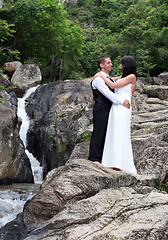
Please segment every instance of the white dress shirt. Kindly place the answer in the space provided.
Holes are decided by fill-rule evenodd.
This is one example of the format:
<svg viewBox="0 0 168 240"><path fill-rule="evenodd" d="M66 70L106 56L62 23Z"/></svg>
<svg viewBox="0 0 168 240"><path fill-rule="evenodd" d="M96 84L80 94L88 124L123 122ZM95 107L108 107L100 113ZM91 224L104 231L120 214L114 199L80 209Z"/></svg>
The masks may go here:
<svg viewBox="0 0 168 240"><path fill-rule="evenodd" d="M97 77L92 81L92 85L93 89L97 89L100 92L107 98L112 102L115 104L123 104L124 100L117 95L118 94L113 93L105 83L103 79L101 77ZM101 71L101 74L105 74L103 75L108 76L107 74Z"/></svg>

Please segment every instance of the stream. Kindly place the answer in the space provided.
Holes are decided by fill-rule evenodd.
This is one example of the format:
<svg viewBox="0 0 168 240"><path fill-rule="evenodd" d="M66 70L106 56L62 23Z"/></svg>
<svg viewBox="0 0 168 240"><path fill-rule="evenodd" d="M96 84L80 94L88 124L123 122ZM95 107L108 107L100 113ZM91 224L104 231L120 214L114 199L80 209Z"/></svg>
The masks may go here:
<svg viewBox="0 0 168 240"><path fill-rule="evenodd" d="M19 183L21 184L16 183L18 184L7 185L5 186L1 185L0 188L0 228L4 226L7 223L15 219L18 213L22 212L24 205L25 204L27 200L31 199L38 191L40 187L40 184L29 184Z"/></svg>
<svg viewBox="0 0 168 240"><path fill-rule="evenodd" d="M29 89L28 90L22 98L18 98L18 110L17 114L22 120L22 122L20 130L20 137L23 142L25 148L25 152L27 155L29 159L31 166L35 184L22 183L18 184L6 185L7 186L0 185L0 228L4 226L7 223L15 219L18 213L22 212L25 203L35 195L39 190L41 184L43 180L42 175L43 175L43 171L38 160L26 149L26 144L27 146L26 140L27 132L29 128L29 119L25 110L25 101L30 95L32 93L39 87L37 86Z"/></svg>

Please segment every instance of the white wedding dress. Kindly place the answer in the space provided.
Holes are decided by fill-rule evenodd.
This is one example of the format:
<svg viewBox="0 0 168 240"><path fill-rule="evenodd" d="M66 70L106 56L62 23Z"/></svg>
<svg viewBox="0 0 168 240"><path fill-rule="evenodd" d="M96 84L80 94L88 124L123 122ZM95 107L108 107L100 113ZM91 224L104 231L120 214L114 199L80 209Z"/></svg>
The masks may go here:
<svg viewBox="0 0 168 240"><path fill-rule="evenodd" d="M111 167L118 168L124 172L131 174L136 174L137 172L134 164L133 157L131 141L131 129L130 129L132 110L128 109L121 105L112 104L112 106L109 114L108 123L105 142L102 160L102 165L106 167ZM131 103L131 84L129 84L125 86L124 87L115 89L115 93L117 94L124 99L128 99ZM122 82L122 79L117 80Z"/></svg>

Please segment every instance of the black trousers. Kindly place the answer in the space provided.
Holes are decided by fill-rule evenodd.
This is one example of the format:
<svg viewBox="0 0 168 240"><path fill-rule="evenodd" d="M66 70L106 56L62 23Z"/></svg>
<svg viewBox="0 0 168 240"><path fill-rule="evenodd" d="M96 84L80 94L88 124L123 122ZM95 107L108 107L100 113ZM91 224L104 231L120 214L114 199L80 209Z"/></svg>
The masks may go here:
<svg viewBox="0 0 168 240"><path fill-rule="evenodd" d="M93 130L90 143L89 155L88 159L92 161L97 161L101 163L105 139L107 126L109 113L111 106L107 107L106 105L106 108L96 108L96 106L93 110Z"/></svg>

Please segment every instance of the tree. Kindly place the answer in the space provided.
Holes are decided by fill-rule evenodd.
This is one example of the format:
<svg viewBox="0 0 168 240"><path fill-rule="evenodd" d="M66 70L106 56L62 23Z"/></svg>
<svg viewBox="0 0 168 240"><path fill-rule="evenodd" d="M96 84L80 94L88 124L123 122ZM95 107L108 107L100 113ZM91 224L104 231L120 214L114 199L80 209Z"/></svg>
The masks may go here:
<svg viewBox="0 0 168 240"><path fill-rule="evenodd" d="M59 71L55 77L56 78L63 77L63 66L64 62L71 59L71 55L73 54L74 58L79 54L82 43L82 39L81 32L80 28L66 18L67 14L62 4L59 4L58 0L38 0L34 1L28 0L19 0L21 1L16 1L10 9L11 10L6 11L6 18L8 18L10 23L14 23L16 32L12 41L13 47L18 49L20 52L21 62L29 61L28 62L32 61L41 64L41 66L45 66L49 64L50 60L54 57L57 61L61 63Z"/></svg>
<svg viewBox="0 0 168 240"><path fill-rule="evenodd" d="M168 2L160 0L104 0L100 1L94 0L88 0L84 1L78 0L47 0L6 0L4 3L1 19L6 21L9 24L15 24L14 29L11 25L10 29L17 31L13 37L9 37L2 45L12 49L18 49L21 53L21 62L31 61L41 64L44 80L44 77L54 80L58 79L88 77L92 76L97 70L97 65L95 61L99 56L105 54L109 55L114 63L117 63L119 56L132 55L136 58L139 72L145 76L149 75L153 76L158 74L163 71L168 71L168 67L167 63L168 59L168 19L167 15L168 9ZM113 73L117 74L118 69Z"/></svg>
<svg viewBox="0 0 168 240"><path fill-rule="evenodd" d="M6 20L4 20L0 19L0 64L3 65L5 61L12 60L14 59L12 58L18 58L19 54L19 52L18 51L13 49L12 46L7 45L6 42L14 36L12 35L16 32L12 29L14 28L14 24L8 24Z"/></svg>

